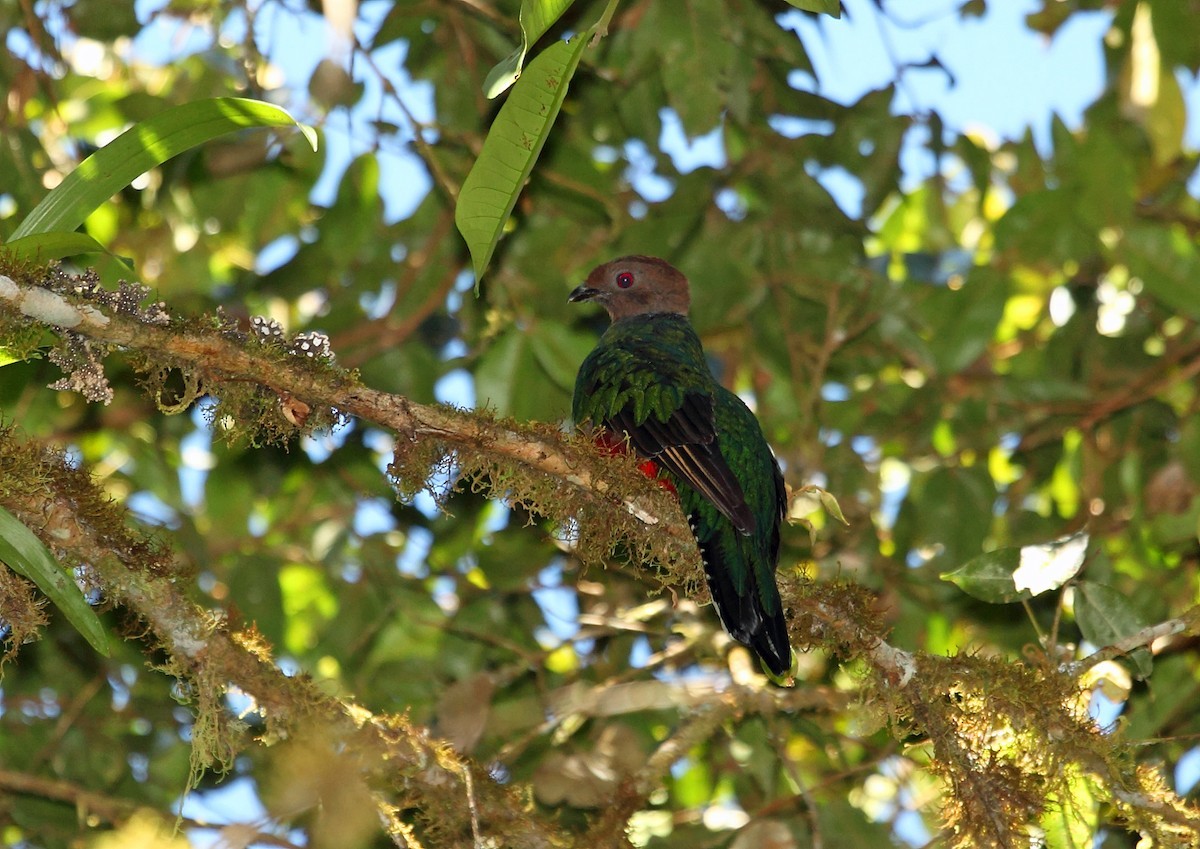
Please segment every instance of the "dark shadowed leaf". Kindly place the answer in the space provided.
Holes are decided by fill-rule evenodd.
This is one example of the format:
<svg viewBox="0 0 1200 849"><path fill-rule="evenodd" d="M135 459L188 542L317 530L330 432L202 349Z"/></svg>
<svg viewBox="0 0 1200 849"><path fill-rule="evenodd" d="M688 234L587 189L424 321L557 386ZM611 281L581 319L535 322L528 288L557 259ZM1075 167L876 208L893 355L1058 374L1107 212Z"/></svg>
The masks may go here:
<svg viewBox="0 0 1200 849"><path fill-rule="evenodd" d="M1085 639L1099 648L1107 647L1151 624L1123 593L1107 585L1085 580L1076 585L1074 608L1076 620ZM1138 649L1129 655L1135 666L1139 677L1144 678L1152 672L1152 657L1147 649Z"/></svg>

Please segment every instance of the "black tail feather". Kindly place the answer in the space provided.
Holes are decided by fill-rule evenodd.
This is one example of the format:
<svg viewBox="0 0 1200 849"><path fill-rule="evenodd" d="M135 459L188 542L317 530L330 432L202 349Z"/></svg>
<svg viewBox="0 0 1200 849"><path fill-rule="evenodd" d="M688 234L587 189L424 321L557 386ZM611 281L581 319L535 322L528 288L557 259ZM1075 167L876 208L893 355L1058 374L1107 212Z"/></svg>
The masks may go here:
<svg viewBox="0 0 1200 849"><path fill-rule="evenodd" d="M716 540L698 540L710 591L717 614L727 633L736 640L754 650L774 675L783 676L792 668L791 651L782 605L776 600L775 613L768 613L764 606L761 593L753 568L748 564L741 565L748 577L747 585L740 594L734 584L732 567L726 562L726 554ZM765 591L777 592L773 584Z"/></svg>

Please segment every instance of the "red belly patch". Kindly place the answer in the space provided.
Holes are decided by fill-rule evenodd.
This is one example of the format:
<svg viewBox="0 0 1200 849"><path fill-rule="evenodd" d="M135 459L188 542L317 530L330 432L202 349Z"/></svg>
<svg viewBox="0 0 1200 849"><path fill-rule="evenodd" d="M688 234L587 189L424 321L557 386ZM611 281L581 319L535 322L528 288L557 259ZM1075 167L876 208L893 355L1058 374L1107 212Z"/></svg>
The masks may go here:
<svg viewBox="0 0 1200 849"><path fill-rule="evenodd" d="M594 437L595 444L609 456L615 456L629 452L627 440L619 437L610 430L599 430ZM672 482L661 475L661 471L656 462L650 459L644 459L638 466L639 470L647 477L655 481L661 488L665 489L678 499L678 494L676 488Z"/></svg>

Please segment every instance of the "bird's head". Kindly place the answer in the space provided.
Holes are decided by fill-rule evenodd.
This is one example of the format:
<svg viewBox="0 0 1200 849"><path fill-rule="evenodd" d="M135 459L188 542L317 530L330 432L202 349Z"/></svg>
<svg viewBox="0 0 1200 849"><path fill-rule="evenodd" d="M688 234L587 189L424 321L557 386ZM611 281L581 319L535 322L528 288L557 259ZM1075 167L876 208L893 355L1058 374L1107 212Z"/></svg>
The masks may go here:
<svg viewBox="0 0 1200 849"><path fill-rule="evenodd" d="M654 313L672 313L686 316L690 305L689 285L685 276L666 261L653 257L636 255L619 258L595 268L588 276L585 283L572 291L569 297L569 302L595 301L605 308L613 322L630 317Z"/></svg>

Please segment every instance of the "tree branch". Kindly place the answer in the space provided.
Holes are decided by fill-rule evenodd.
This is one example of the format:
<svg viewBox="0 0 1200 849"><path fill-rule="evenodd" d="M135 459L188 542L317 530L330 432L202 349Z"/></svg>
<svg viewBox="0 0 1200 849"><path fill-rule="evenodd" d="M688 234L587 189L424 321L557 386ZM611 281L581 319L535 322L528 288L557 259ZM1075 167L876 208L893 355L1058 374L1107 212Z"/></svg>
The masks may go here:
<svg viewBox="0 0 1200 849"><path fill-rule="evenodd" d="M705 703L627 784L626 794L583 834L569 833L529 807L518 788L500 786L479 768L401 717L381 715L322 694L305 680L283 676L253 633L236 632L185 598L156 553L142 540L105 531L80 512L78 494L59 485L66 466L41 472L49 487L22 486L20 464L0 464L0 501L50 545L92 566L109 598L135 612L174 659L176 673L198 684L200 719L215 723L224 710L218 696L232 684L253 698L275 734L286 735L314 720L326 725L376 783L391 787L416 810L437 812L443 830L463 842L496 838L530 847L624 845L623 817L638 808L679 754L747 707L732 696ZM284 353L276 346L251 344L222 328L169 327L136 311L0 276L0 305L9 304L8 323L20 320L13 312L97 344L127 348L159 368L179 368L204 392L249 384L272 391L292 411L317 407L371 421L397 432L401 442L456 454L460 464L501 481L494 489L522 500L549 480L553 496L573 494L582 501L548 504L564 517L585 508L592 511L581 526L605 522L649 550L661 551L664 539L671 543L693 580L700 574L694 542L676 503L636 471L634 462L601 456L592 444L549 426L503 422L483 414L421 404L359 385L347 374ZM1126 798L1167 799L1144 775L1123 768L1119 742L1101 737L1084 714L1074 709L1075 680L1059 673L975 656L927 657L890 645L870 592L854 585L811 584L787 574L779 580L794 642L866 662L874 695L887 703L898 731L927 733L972 822L998 817L999 812L980 802L1001 791L1018 797L1031 785L1024 775L1063 776L1063 762L1101 775ZM983 775L979 769L992 728L1044 726L1055 735L1013 755L1011 773ZM1017 827L1025 809L1018 806L995 832ZM201 752L201 759L220 764L228 752ZM516 467L527 474L515 482L505 472ZM946 694L962 694L967 708ZM1166 802L1174 811L1181 803L1173 796ZM1136 635L1145 642L1159 633Z"/></svg>

